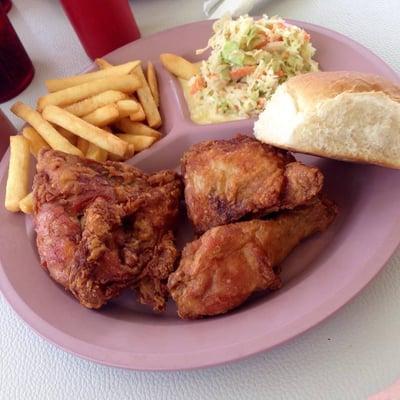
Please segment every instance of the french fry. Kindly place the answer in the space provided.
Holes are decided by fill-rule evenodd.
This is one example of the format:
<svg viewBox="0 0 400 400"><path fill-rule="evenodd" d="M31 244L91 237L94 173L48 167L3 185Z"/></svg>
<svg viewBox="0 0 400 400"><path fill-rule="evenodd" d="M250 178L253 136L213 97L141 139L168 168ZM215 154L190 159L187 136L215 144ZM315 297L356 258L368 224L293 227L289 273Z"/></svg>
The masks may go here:
<svg viewBox="0 0 400 400"><path fill-rule="evenodd" d="M22 212L26 214L32 214L33 212L33 192L31 192L23 198L19 203L19 207Z"/></svg>
<svg viewBox="0 0 400 400"><path fill-rule="evenodd" d="M143 109L141 105L139 103L139 109L137 112L130 114L129 118L130 118L131 121L136 122L144 121L146 120L146 116Z"/></svg>
<svg viewBox="0 0 400 400"><path fill-rule="evenodd" d="M101 58L98 58L94 60L97 66L98 66L100 70L106 69L112 67L113 65L106 60Z"/></svg>
<svg viewBox="0 0 400 400"><path fill-rule="evenodd" d="M102 127L110 124L117 120L120 116L118 108L116 104L109 104L104 106L97 109L91 113L82 117L82 119L91 124L100 127Z"/></svg>
<svg viewBox="0 0 400 400"><path fill-rule="evenodd" d="M43 111L43 117L47 120L65 128L80 137L88 141L109 152L123 157L127 149L127 144L123 141L107 131L97 127L54 105L48 105Z"/></svg>
<svg viewBox="0 0 400 400"><path fill-rule="evenodd" d="M160 99L159 94L158 85L156 73L154 66L150 61L148 61L147 68L147 81L153 97L158 108L160 104Z"/></svg>
<svg viewBox="0 0 400 400"><path fill-rule="evenodd" d="M133 144L129 144L128 142L128 148L124 156L122 157L111 154L108 155L108 159L114 161L124 161L132 157L134 157L133 156L135 152L135 147Z"/></svg>
<svg viewBox="0 0 400 400"><path fill-rule="evenodd" d="M26 127L22 129L22 134L29 142L30 151L33 156L37 158L38 153L41 148L45 148L50 149L50 147L34 128L30 127Z"/></svg>
<svg viewBox="0 0 400 400"><path fill-rule="evenodd" d="M121 100L127 99L129 97L121 91L109 90L91 97L65 107L65 110L75 115L80 117L89 114L99 108L109 104L115 103Z"/></svg>
<svg viewBox="0 0 400 400"><path fill-rule="evenodd" d="M141 87L137 89L137 94L140 102L143 108L149 126L153 128L157 128L161 126L162 122L160 114L156 103L153 97L150 89L143 72L141 65L140 64L134 68L133 72L139 79L141 83Z"/></svg>
<svg viewBox="0 0 400 400"><path fill-rule="evenodd" d="M133 144L136 152L142 151L143 150L149 147L155 142L158 140L154 137L137 135L127 134L117 134L116 136L125 141L128 143Z"/></svg>
<svg viewBox="0 0 400 400"><path fill-rule="evenodd" d="M118 156L114 154L108 154L108 158L109 160L118 161L123 161L133 156L135 151L134 146L133 144L129 144L128 142L128 147L123 157ZM112 133L112 131L110 127L105 127L104 129L108 130L107 131Z"/></svg>
<svg viewBox="0 0 400 400"><path fill-rule="evenodd" d="M46 105L66 106L81 100L109 90L116 90L121 91L124 93L131 93L137 90L141 85L139 78L134 75L130 74L128 75L123 75L111 76L107 78L97 79L45 95L39 98L37 103L39 111L43 110Z"/></svg>
<svg viewBox="0 0 400 400"><path fill-rule="evenodd" d="M115 126L122 131L127 134L136 135L147 136L155 138L156 140L160 139L162 135L159 131L153 129L142 123L138 122L134 122L127 118L124 118L116 122Z"/></svg>
<svg viewBox="0 0 400 400"><path fill-rule="evenodd" d="M174 54L166 53L160 55L161 62L166 69L174 75L182 79L188 80L192 77L198 73L198 67L194 64L183 58Z"/></svg>
<svg viewBox="0 0 400 400"><path fill-rule="evenodd" d="M5 199L5 207L8 211L15 212L20 210L19 202L28 194L30 154L29 141L24 137L20 135L10 137L10 157Z"/></svg>
<svg viewBox="0 0 400 400"><path fill-rule="evenodd" d="M89 146L89 142L86 140L80 137L78 137L77 142L77 146L81 151L86 158L87 151Z"/></svg>
<svg viewBox="0 0 400 400"><path fill-rule="evenodd" d="M132 114L136 113L136 112L140 111L139 104L135 100L131 99L126 99L128 100L121 100L116 103L116 105L118 109L119 115L119 119L123 118L128 117Z"/></svg>
<svg viewBox="0 0 400 400"><path fill-rule="evenodd" d="M28 106L20 102L16 102L11 108L11 111L16 115L31 125L41 136L53 149L63 151L63 152L75 155L82 156L81 152L78 148L73 145L52 126L49 122L44 119L40 113Z"/></svg>
<svg viewBox="0 0 400 400"><path fill-rule="evenodd" d="M94 144L90 142L86 153L86 158L96 161L101 162L105 162L107 159L108 154L106 150L102 149Z"/></svg>
<svg viewBox="0 0 400 400"><path fill-rule="evenodd" d="M72 87L95 80L129 74L136 66L140 64L140 61L132 61L127 63L116 66L112 66L106 69L79 75L56 79L45 80L45 83L47 88L50 93L62 90L68 88Z"/></svg>
<svg viewBox="0 0 400 400"><path fill-rule="evenodd" d="M56 126L56 130L63 136L72 144L75 146L77 145L77 141L78 137L72 133L62 127Z"/></svg>
<svg viewBox="0 0 400 400"><path fill-rule="evenodd" d="M131 158L135 154L136 150L136 148L134 144L132 143L128 143L128 148L124 156L125 158L125 160Z"/></svg>

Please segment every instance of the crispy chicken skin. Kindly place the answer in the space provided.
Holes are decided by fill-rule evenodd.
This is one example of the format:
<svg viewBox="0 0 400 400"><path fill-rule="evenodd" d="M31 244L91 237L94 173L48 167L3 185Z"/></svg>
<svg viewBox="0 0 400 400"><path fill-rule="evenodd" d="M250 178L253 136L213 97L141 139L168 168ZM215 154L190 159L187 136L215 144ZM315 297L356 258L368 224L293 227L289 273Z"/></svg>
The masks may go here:
<svg viewBox="0 0 400 400"><path fill-rule="evenodd" d="M323 185L323 175L317 168L304 165L296 161L290 153L260 142L250 137L240 135L230 140L207 141L194 145L184 153L181 162L181 168L185 186L185 198L188 215L198 233L206 232L209 228L237 221L244 217L258 217L283 209L292 209L300 205L306 204L318 195Z"/></svg>
<svg viewBox="0 0 400 400"><path fill-rule="evenodd" d="M81 304L89 308L99 308L125 288L131 285L137 291L140 301L159 311L164 310L168 292L166 286L168 276L173 271L178 255L174 241L173 229L176 223L181 192L181 181L177 174L171 171L163 171L150 175L126 164L115 162L99 163L52 150L42 150L38 156L37 173L34 180L34 217L38 249L42 266L47 270L52 278L74 294Z"/></svg>
<svg viewBox="0 0 400 400"><path fill-rule="evenodd" d="M312 204L292 211L284 211L271 220L262 220L256 219L249 221L230 224L213 228L202 235L199 239L187 244L183 251L179 267L169 278L168 285L171 295L178 307L178 313L181 318L191 319L220 314L224 313L240 305L255 291L280 288L281 282L275 269L301 240L317 232L324 231L333 221L337 213L336 205L327 200L318 200Z"/></svg>

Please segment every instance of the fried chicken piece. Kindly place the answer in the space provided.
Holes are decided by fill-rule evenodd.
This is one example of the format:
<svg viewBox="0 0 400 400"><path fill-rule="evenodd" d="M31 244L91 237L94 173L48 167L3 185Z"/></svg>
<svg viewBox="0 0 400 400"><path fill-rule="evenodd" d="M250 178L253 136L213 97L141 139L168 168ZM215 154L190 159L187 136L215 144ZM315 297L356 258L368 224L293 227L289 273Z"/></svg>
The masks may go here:
<svg viewBox="0 0 400 400"><path fill-rule="evenodd" d="M298 206L306 204L319 194L323 185L323 175L317 168L304 165L296 161L294 157L289 153L246 136L240 135L230 140L206 141L192 146L183 156L181 162L181 168L185 186L185 198L188 215L198 233L202 233L213 227L237 221L245 217L258 217L283 209L292 209Z"/></svg>
<svg viewBox="0 0 400 400"><path fill-rule="evenodd" d="M35 219L35 224L37 236L37 245L42 265L49 273L52 278L63 286L68 288L69 280L70 267L74 259L76 247L80 240L81 236L81 229L78 218L73 215L69 215L65 212L63 207L56 204L49 204L45 203L36 214Z"/></svg>
<svg viewBox="0 0 400 400"><path fill-rule="evenodd" d="M313 204L296 210L282 212L273 219L269 220L262 220L258 219L221 226L210 229L198 239L186 245L183 251L179 267L169 278L168 285L171 295L178 307L178 313L181 318L191 319L225 313L243 303L253 292L267 289L274 290L280 288L281 282L276 272L276 268L301 240L315 233L324 231L333 221L337 213L336 205L327 200L315 200Z"/></svg>
<svg viewBox="0 0 400 400"><path fill-rule="evenodd" d="M73 261L70 265L68 288L79 300L81 304L89 308L99 308L107 301L113 297L132 282L133 266L121 262L119 255L120 248L124 246L124 233L121 228L122 218L126 216L120 204L109 203L105 198L98 197L86 207L80 222L82 229L81 239L76 247Z"/></svg>
<svg viewBox="0 0 400 400"><path fill-rule="evenodd" d="M149 177L149 183L155 187L147 196L145 207L140 208L132 221L132 234L130 240L126 244L125 256L128 261L132 258L141 272L134 286L141 303L151 305L154 310L161 311L165 308L165 301L169 294L166 286L169 275L174 267L179 254L175 246L175 239L172 229L176 223L178 211L178 202L182 193L181 183L174 180L173 185L160 185L158 174ZM167 187L168 195L164 194Z"/></svg>
<svg viewBox="0 0 400 400"><path fill-rule="evenodd" d="M181 183L177 174L172 171L163 171L150 175L126 164L115 162L99 163L52 150L45 150L39 153L36 175L34 181L34 217L38 249L42 266L47 270L52 278L74 294L81 304L89 308L99 308L123 289L132 285L138 293L140 301L160 311L164 309L168 293L166 286L168 275L173 271L178 254L175 247L173 229L177 220L179 201L181 194Z"/></svg>

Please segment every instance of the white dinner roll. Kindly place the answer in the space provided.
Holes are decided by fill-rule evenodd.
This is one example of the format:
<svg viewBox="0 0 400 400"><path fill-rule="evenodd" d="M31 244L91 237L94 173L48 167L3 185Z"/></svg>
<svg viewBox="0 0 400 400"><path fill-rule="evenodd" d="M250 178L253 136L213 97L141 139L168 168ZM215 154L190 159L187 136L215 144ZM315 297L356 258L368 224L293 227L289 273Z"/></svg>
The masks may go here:
<svg viewBox="0 0 400 400"><path fill-rule="evenodd" d="M255 123L254 132L256 138L263 142L294 151L342 160L369 163L400 169L400 87L381 77L357 72L335 71L337 72L315 72L297 76L290 79L278 88Z"/></svg>

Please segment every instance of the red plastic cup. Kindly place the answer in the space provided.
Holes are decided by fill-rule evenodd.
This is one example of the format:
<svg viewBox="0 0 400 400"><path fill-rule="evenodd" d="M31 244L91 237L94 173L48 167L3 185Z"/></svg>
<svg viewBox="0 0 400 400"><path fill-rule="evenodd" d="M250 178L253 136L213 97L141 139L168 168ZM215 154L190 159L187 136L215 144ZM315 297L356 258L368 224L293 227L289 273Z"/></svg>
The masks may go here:
<svg viewBox="0 0 400 400"><path fill-rule="evenodd" d="M64 9L88 56L93 59L103 56L113 50L137 39L140 38L140 33L130 7L128 0L109 0L105 1L91 0L61 0Z"/></svg>
<svg viewBox="0 0 400 400"><path fill-rule="evenodd" d="M4 102L14 97L27 87L32 80L34 73L34 68L30 59L26 51L18 37L5 12L0 6L0 103Z"/></svg>
<svg viewBox="0 0 400 400"><path fill-rule="evenodd" d="M0 6L2 6L5 12L8 13L9 9L10 10L12 6L12 4L11 0L0 0Z"/></svg>

